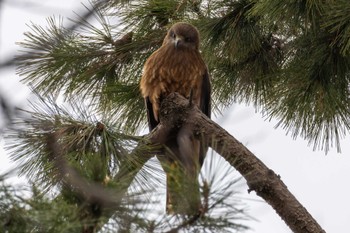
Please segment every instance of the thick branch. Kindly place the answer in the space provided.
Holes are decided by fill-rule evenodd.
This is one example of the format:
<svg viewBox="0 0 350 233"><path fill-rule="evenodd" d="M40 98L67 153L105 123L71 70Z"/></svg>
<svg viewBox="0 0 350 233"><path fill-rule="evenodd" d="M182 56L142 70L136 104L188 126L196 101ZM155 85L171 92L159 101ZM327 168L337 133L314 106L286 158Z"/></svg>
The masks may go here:
<svg viewBox="0 0 350 233"><path fill-rule="evenodd" d="M96 184L92 184L88 183L73 170L68 166L62 157L60 149L57 143L56 135L53 134L48 136L48 147L52 153L52 158L59 170L62 178L71 185L77 188L78 192L84 194L86 200L99 203L106 207L107 206L111 207L117 205L122 197L124 192L130 184L137 173L148 159L160 152L161 147L156 146L150 151L148 145L163 144L174 130L182 127L186 127L191 130L196 137L206 140L209 146L216 151L241 173L246 180L249 187L249 191L254 191L268 203L272 206L293 232L299 233L306 233L325 232L302 205L295 198L289 191L278 175L266 166L236 139L218 125L209 119L197 108L189 105L189 101L175 93L170 95L162 102L160 118L161 123L151 133L146 136L144 141L139 144L135 151L142 151L142 157L139 153L131 154L128 158L128 162L122 163L121 169L115 178L119 181L123 179L123 185L117 195L108 191ZM134 156L136 163L130 163L130 156ZM68 179L66 174L70 174Z"/></svg>
<svg viewBox="0 0 350 233"><path fill-rule="evenodd" d="M283 219L293 232L300 233L318 233L325 232L312 216L308 212L298 201L281 180L279 176L265 165L252 153L242 144L217 124L206 117L198 108L189 106L189 101L175 93L170 95L163 101L161 109L161 123L165 128L172 127L182 127L184 124L192 129L194 134L199 138L204 138L210 147L220 154L224 158L245 178L249 187L249 192L254 191L276 210L279 216Z"/></svg>

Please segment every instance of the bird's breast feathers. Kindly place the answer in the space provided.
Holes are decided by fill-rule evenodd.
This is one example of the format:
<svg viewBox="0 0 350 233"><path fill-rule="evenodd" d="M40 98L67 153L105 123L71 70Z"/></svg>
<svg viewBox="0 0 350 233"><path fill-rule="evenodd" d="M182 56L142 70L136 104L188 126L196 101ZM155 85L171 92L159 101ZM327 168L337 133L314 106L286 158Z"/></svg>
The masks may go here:
<svg viewBox="0 0 350 233"><path fill-rule="evenodd" d="M198 51L163 51L159 49L149 57L145 64L141 81L141 90L143 97L149 97L153 103L162 95L167 95L173 92L177 92L185 97L189 96L191 90L196 90L200 87L206 67Z"/></svg>

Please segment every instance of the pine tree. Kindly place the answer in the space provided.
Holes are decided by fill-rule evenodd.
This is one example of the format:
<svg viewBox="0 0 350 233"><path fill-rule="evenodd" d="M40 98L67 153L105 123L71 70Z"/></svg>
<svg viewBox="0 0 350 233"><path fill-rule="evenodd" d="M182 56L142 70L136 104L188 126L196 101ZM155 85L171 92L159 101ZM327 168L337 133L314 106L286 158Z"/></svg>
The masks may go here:
<svg viewBox="0 0 350 233"><path fill-rule="evenodd" d="M149 195L151 189L162 184L163 177L157 161L151 157L162 150L157 130L140 137L147 116L139 90L139 81L145 59L160 46L167 29L175 22L185 21L197 26L201 35L201 51L209 69L213 88L212 99L214 111L219 111L235 102L251 103L268 118L279 119L279 125L296 137L306 138L315 148L327 151L333 146L340 150L339 141L350 128L348 117L349 106L350 30L349 5L346 0L333 1L229 0L204 1L198 0L175 1L171 0L127 1L92 1L93 21L81 16L76 22L78 26L73 29L64 26L64 19L48 18L46 26L32 25L24 41L19 44L23 50L22 55L18 57L18 73L23 76L23 82L30 85L36 97L31 104L31 109L22 111L23 115L17 118L7 135L8 148L14 160L21 163L20 173L28 176L33 184L32 197L25 199L18 198L4 186L3 193L11 198L0 198L0 204L9 207L0 212L2 216L9 216L3 224L8 231L14 231L21 225L23 231L50 232L109 232L153 232L200 231L204 229L215 231L243 231L246 227L236 222L237 218L247 218L236 204L228 201L232 194L228 188L236 182L231 182L220 191L215 191L216 179L203 179L201 189L205 213L187 216L159 216L154 219L146 218L153 199ZM302 206L298 206L298 212L313 223L306 226L291 217L293 210L281 205L278 199L283 196L297 205L276 174L265 166L237 141L217 125L195 118L201 114L185 107L187 101L176 95L170 97L172 101L165 101L163 114L178 113L181 108L195 132L202 132L209 145L238 170L247 181L250 191L254 191L272 205L294 232L322 232L322 230ZM223 207L223 215L214 214ZM13 211L23 214L11 215Z"/></svg>

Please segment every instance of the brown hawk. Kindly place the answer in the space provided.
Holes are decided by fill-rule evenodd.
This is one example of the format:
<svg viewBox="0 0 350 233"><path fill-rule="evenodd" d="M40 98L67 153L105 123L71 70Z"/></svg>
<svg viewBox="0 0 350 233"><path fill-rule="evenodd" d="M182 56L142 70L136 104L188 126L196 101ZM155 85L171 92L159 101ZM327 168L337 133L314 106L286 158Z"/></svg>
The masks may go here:
<svg viewBox="0 0 350 233"><path fill-rule="evenodd" d="M180 22L175 24L169 29L161 47L150 56L145 63L140 84L141 93L145 100L150 131L156 127L159 122L159 112L162 99L171 93L176 92L187 98L191 98L191 102L197 105L201 111L209 117L211 113L210 108L210 97L211 89L208 71L199 51L199 32L195 27L187 23ZM169 149L165 159L160 159L162 165L167 175L167 212L186 213L190 210L198 211L200 204L198 177L207 149L202 142L194 138L192 134L185 129L181 129L164 145ZM181 166L183 170L177 169ZM188 199L189 195L194 197Z"/></svg>

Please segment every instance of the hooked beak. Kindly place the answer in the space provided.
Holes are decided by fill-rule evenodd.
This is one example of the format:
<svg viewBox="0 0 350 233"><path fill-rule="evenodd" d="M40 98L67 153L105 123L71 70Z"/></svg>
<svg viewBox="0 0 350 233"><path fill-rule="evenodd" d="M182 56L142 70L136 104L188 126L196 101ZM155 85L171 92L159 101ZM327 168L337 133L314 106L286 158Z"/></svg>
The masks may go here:
<svg viewBox="0 0 350 233"><path fill-rule="evenodd" d="M174 41L175 50L176 49L177 49L178 46L181 41L181 38L177 37L176 37Z"/></svg>

